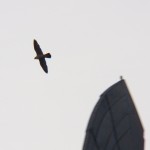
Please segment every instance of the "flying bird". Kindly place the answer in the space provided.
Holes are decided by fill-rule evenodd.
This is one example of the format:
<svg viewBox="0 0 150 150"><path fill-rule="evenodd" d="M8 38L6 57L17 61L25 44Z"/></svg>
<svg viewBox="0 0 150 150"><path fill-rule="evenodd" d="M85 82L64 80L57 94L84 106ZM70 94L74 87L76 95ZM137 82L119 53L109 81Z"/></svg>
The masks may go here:
<svg viewBox="0 0 150 150"><path fill-rule="evenodd" d="M40 63L41 66L46 73L48 73L48 69L45 58L51 58L51 54L49 53L43 54L43 53L37 41L36 42L35 38L33 44L34 42L34 48L37 55L34 59L38 59Z"/></svg>

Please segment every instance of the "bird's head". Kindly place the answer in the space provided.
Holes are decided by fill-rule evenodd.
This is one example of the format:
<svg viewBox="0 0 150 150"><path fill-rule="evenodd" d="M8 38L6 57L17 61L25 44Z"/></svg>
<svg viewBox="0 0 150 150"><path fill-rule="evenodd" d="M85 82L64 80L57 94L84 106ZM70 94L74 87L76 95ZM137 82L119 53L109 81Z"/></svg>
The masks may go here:
<svg viewBox="0 0 150 150"><path fill-rule="evenodd" d="M34 59L38 59L37 55Z"/></svg>

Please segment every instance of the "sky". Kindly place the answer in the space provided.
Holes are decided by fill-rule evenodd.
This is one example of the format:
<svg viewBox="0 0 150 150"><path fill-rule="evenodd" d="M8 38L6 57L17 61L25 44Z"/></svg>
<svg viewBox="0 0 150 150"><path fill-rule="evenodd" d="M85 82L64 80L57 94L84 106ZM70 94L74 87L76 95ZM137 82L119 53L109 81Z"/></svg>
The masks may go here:
<svg viewBox="0 0 150 150"><path fill-rule="evenodd" d="M150 60L150 1L146 0L128 0L124 1L116 0L42 0L0 0L0 70L1 68L0 78L0 150L47 150L51 149L56 150L81 150L83 145L86 127L92 111L102 92L106 90L111 85L119 81L119 77L121 74L126 81L142 122L144 128L145 150L150 150L150 119L149 115L150 97L149 91L150 79L150 67L149 69ZM40 66L38 60L34 60L36 54L33 48L33 38L38 41L44 53L50 52L52 56L47 62L49 73L45 73Z"/></svg>

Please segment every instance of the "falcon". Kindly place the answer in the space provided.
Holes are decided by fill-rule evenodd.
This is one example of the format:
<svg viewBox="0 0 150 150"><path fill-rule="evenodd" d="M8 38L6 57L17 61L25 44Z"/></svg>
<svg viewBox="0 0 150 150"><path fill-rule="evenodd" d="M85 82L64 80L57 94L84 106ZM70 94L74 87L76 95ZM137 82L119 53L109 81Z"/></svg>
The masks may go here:
<svg viewBox="0 0 150 150"><path fill-rule="evenodd" d="M41 66L46 73L48 73L48 69L45 58L51 58L51 54L49 53L43 54L43 53L37 41L34 39L33 44L34 44L34 48L37 55L34 59L38 59L40 63Z"/></svg>

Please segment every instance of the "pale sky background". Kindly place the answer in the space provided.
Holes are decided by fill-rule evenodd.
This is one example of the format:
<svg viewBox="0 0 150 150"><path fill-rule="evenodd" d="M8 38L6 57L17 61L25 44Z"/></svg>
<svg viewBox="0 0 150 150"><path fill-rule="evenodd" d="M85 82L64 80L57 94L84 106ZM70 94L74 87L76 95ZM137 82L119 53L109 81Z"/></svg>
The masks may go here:
<svg viewBox="0 0 150 150"><path fill-rule="evenodd" d="M85 131L91 112L99 98L100 94L113 84L118 81L121 74L126 80L142 121L145 131L145 150L150 150L150 67L150 1L148 0L86 0L0 0L0 71L0 134L0 150L82 150L85 135ZM34 38L39 42L44 52L50 52L53 58L46 61L49 68L49 74L44 73L37 60L33 60L36 54L33 48L33 40Z"/></svg>

